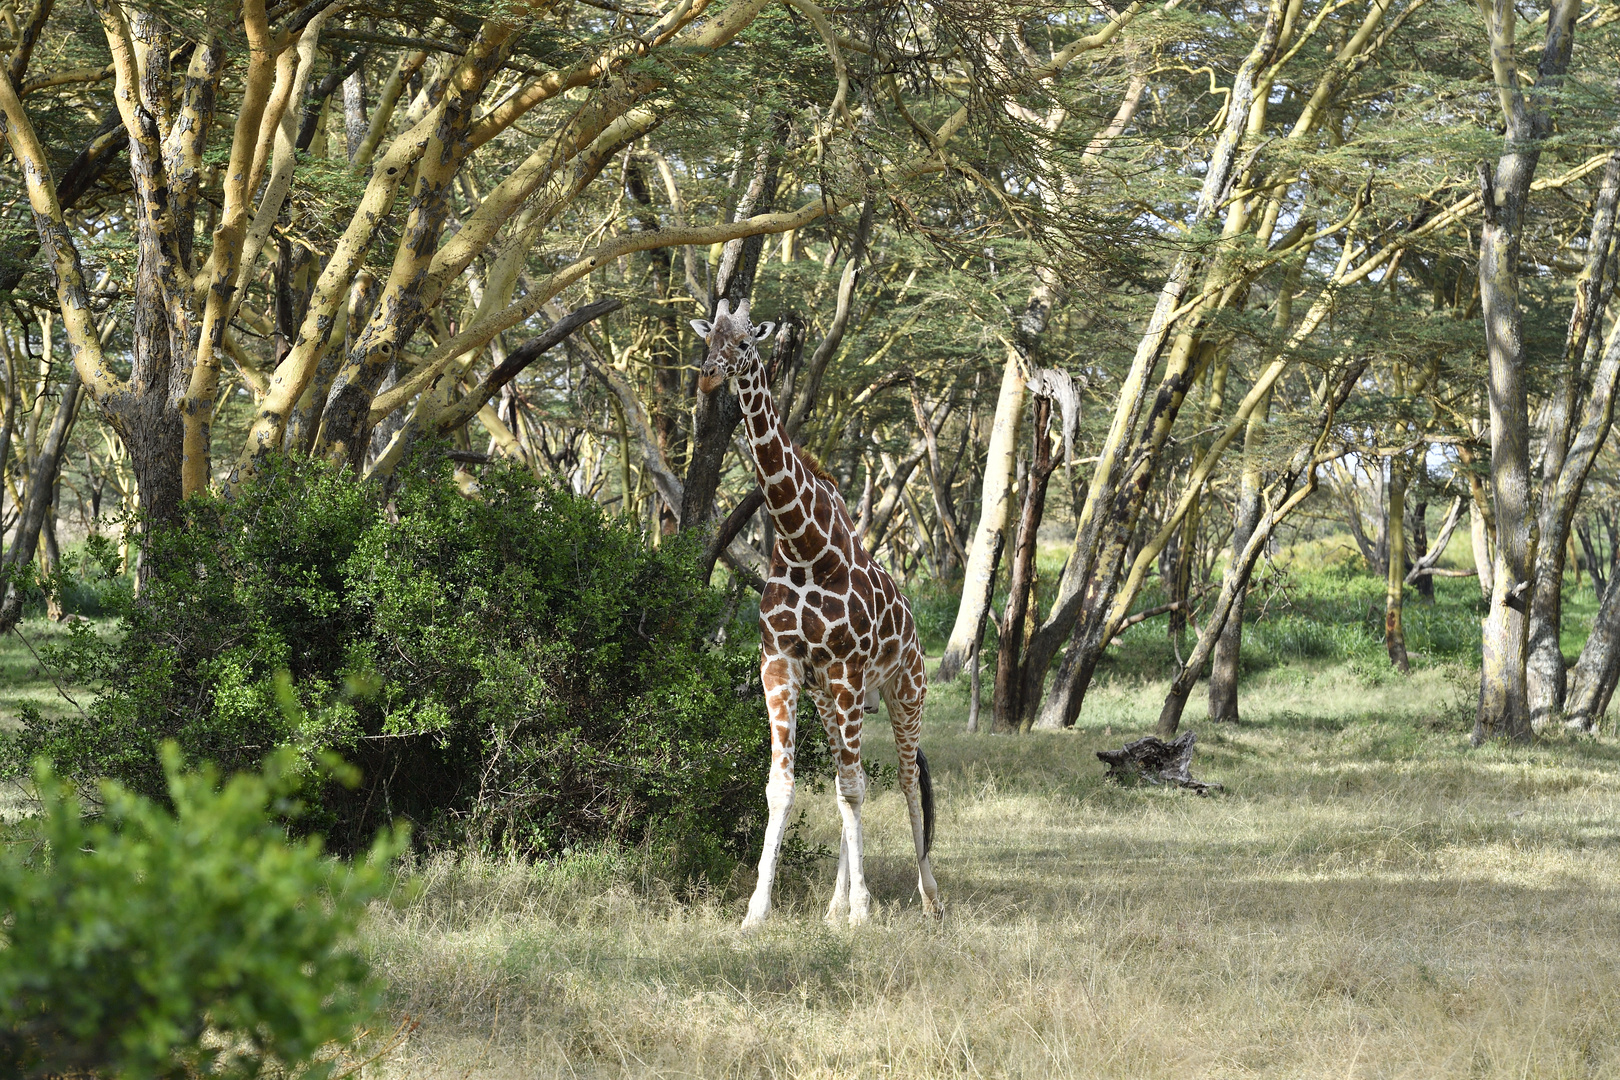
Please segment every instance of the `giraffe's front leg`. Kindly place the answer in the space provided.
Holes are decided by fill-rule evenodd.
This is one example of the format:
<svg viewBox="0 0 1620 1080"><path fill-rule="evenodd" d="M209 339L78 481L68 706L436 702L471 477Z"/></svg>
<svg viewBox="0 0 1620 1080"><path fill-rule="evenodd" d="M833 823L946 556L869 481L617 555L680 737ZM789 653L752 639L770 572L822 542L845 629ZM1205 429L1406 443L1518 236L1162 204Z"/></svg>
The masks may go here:
<svg viewBox="0 0 1620 1080"><path fill-rule="evenodd" d="M806 684L805 690L811 697L823 726L832 755L836 761L843 743L843 736L834 697L811 681ZM835 923L845 918L849 912L849 847L841 825L839 855L834 891L828 906L825 918L830 923Z"/></svg>
<svg viewBox="0 0 1620 1080"><path fill-rule="evenodd" d="M794 793L794 761L797 700L801 676L799 665L789 658L766 656L762 662L762 680L766 695L771 732L771 760L766 792L769 816L756 886L742 925L744 930L757 928L770 914L775 873Z"/></svg>
<svg viewBox="0 0 1620 1080"><path fill-rule="evenodd" d="M840 862L847 865L847 877L849 922L851 926L867 923L870 917L870 895L864 876L862 814L866 784L864 771L858 757L851 767L840 764L837 782L839 807L843 823L843 843L844 857Z"/></svg>
<svg viewBox="0 0 1620 1080"><path fill-rule="evenodd" d="M835 888L824 919L829 923L836 923L848 915L850 909L849 896L849 847L841 832L840 847Z"/></svg>

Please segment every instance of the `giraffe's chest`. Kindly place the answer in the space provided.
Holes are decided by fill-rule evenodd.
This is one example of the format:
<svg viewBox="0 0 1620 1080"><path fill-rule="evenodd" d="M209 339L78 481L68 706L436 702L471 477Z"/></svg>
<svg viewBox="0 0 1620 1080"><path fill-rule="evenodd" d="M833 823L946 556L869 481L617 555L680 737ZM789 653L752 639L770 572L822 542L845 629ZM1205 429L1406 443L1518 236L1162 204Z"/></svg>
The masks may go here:
<svg viewBox="0 0 1620 1080"><path fill-rule="evenodd" d="M761 642L767 653L797 657L816 667L834 661L858 660L868 667L881 667L896 655L904 609L892 582L856 565L839 576L835 584L806 571L806 567L777 564L762 595L760 613Z"/></svg>

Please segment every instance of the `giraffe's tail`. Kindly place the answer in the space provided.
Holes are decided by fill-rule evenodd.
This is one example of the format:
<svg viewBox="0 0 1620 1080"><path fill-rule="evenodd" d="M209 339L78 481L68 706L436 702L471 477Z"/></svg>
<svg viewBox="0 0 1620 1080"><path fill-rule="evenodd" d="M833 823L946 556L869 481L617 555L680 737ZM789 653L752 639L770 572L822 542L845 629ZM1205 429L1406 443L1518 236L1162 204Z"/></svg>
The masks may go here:
<svg viewBox="0 0 1620 1080"><path fill-rule="evenodd" d="M924 850L925 855L931 850L935 817L933 789L930 770L926 756L919 746L916 752L921 805L923 814Z"/></svg>

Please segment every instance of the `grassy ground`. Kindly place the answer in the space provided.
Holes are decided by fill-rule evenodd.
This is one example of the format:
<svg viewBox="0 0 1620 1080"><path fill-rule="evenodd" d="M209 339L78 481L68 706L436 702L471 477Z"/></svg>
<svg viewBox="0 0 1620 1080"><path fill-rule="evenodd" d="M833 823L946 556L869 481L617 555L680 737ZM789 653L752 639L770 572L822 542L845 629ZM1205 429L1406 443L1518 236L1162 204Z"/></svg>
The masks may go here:
<svg viewBox="0 0 1620 1080"><path fill-rule="evenodd" d="M1469 687L1439 663L1401 680L1340 661L1272 667L1248 680L1243 727L1200 730L1196 774L1227 785L1217 796L1106 785L1093 752L1142 733L1156 716L1163 683L1121 674L1093 692L1077 731L1015 738L961 735L966 698L954 688L931 695L926 738L940 799L936 865L948 911L940 925L921 918L900 799L889 790L868 803L869 871L881 907L873 925L856 931L821 924L833 867L817 865L787 884L773 925L755 937L736 930L750 876L690 903L667 896L600 856L541 866L438 862L421 867L419 895L379 914L369 932L372 955L421 1029L384 1067L394 1076L642 1076L1556 1077L1620 1075L1620 937L1620 752L1611 741L1549 741L1530 749L1467 749L1463 733ZM811 839L836 839L830 793L800 797Z"/></svg>
<svg viewBox="0 0 1620 1080"><path fill-rule="evenodd" d="M1187 716L1200 737L1195 773L1226 785L1216 796L1108 785L1093 754L1146 732L1156 718L1171 660L1161 621L1137 626L1101 670L1076 731L1014 738L962 735L967 702L961 685L932 692L926 722L940 815L934 858L948 912L938 925L921 918L902 803L891 789L868 803L868 870L879 905L874 925L854 931L820 922L834 867L816 862L784 880L773 925L751 938L736 929L753 876L746 871L700 896L675 896L625 858L594 852L543 865L441 860L423 864L367 929L367 949L393 988L395 1009L422 1026L379 1066L388 1077L579 1077L604 1076L1591 1077L1620 1075L1620 936L1620 751L1609 728L1599 740L1551 738L1526 749L1466 747L1477 681L1477 590L1470 579L1443 580L1437 604L1406 609L1415 672L1401 678L1382 656L1381 584L1333 568L1299 573L1248 632L1240 727L1209 727L1196 695ZM49 710L71 709L16 634L0 641L0 723L27 701ZM810 842L836 842L831 793L800 793ZM1573 658L1593 608L1589 587L1570 591L1565 651ZM35 619L22 628L38 652L63 628ZM868 741L875 761L893 764L881 727Z"/></svg>

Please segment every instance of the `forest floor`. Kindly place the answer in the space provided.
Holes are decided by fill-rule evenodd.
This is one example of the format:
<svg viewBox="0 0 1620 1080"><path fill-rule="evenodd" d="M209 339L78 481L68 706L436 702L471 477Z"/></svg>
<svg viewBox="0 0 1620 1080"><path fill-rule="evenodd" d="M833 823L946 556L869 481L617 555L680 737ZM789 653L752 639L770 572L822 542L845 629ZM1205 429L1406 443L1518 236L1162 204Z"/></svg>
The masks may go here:
<svg viewBox="0 0 1620 1080"><path fill-rule="evenodd" d="M398 1077L1052 1077L1576 1077L1620 1075L1620 750L1613 739L1549 739L1527 748L1467 746L1472 681L1465 669L1424 663L1407 679L1358 661L1275 666L1244 681L1242 725L1207 725L1198 698L1187 712L1199 737L1194 774L1225 786L1215 795L1108 784L1094 753L1145 733L1158 713L1163 683L1122 673L1093 691L1076 731L1012 737L962 734L966 693L954 686L930 693L925 741L939 797L935 865L947 911L940 923L921 916L902 800L890 789L867 802L868 874L879 906L872 924L856 930L822 923L834 866L817 862L784 882L772 923L752 937L738 932L751 873L710 895L676 899L602 856L535 865L443 860L419 867L418 893L374 919L368 946L418 1030L382 1067ZM836 843L832 794L800 792L808 839ZM879 731L867 741L874 759L892 764L893 749Z"/></svg>

